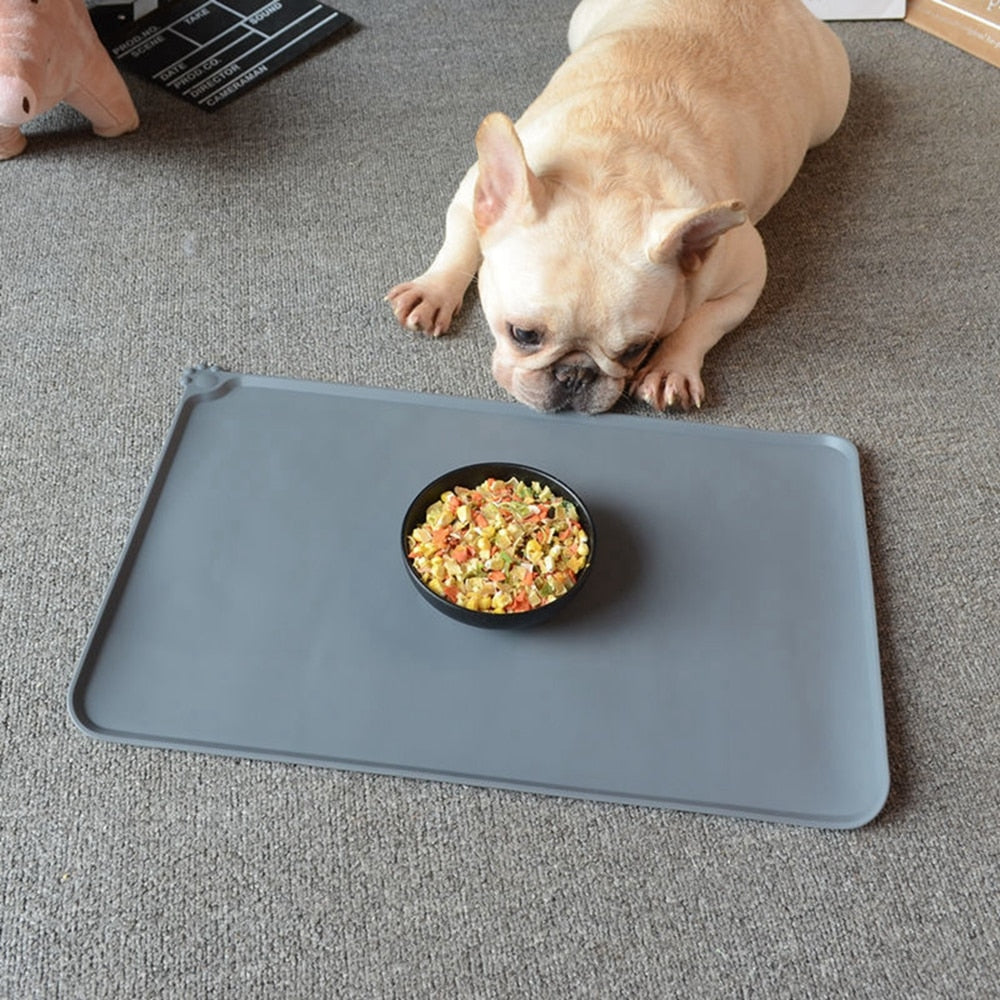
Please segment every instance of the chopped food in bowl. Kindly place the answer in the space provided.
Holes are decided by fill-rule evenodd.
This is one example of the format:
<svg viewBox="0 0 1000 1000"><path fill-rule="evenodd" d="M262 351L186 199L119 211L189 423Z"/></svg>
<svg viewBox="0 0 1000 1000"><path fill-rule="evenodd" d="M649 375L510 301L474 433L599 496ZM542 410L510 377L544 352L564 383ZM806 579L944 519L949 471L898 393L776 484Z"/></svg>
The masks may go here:
<svg viewBox="0 0 1000 1000"><path fill-rule="evenodd" d="M495 462L454 470L430 483L412 503L404 522L403 553L424 596L451 617L489 627L528 623L548 617L554 607L575 592L590 567L593 549L593 529L589 515L578 496L560 481L533 468Z"/></svg>

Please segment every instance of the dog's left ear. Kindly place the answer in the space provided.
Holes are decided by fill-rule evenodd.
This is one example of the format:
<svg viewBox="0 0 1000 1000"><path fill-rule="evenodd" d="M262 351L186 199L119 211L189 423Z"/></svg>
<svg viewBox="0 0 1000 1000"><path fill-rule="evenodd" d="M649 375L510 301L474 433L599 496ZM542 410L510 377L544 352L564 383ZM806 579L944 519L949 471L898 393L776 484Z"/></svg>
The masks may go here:
<svg viewBox="0 0 1000 1000"><path fill-rule="evenodd" d="M512 121L504 114L495 111L484 119L476 135L476 143L478 154L478 175L474 197L474 218L481 232L506 218L527 224L541 213L545 197L543 185L527 164L523 148Z"/></svg>
<svg viewBox="0 0 1000 1000"><path fill-rule="evenodd" d="M654 231L647 255L652 262L662 264L676 260L684 274L693 274L702 266L709 252L723 234L747 220L746 207L741 201L720 202L700 210L671 210L658 215L653 219Z"/></svg>

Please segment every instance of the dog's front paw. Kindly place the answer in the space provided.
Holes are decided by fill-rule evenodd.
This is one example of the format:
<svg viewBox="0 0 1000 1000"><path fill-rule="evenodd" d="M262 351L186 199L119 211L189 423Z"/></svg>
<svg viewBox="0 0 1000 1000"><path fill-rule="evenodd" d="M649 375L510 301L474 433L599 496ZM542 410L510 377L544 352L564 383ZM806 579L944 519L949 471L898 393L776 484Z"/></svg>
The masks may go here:
<svg viewBox="0 0 1000 1000"><path fill-rule="evenodd" d="M629 386L629 394L660 411L677 408L687 411L693 407L700 409L705 401L705 389L698 370L689 370L685 371L657 366L641 370Z"/></svg>
<svg viewBox="0 0 1000 1000"><path fill-rule="evenodd" d="M456 280L446 275L425 275L417 279L397 285L390 290L386 297L398 322L407 329L437 337L447 332L461 304L466 284L465 278Z"/></svg>

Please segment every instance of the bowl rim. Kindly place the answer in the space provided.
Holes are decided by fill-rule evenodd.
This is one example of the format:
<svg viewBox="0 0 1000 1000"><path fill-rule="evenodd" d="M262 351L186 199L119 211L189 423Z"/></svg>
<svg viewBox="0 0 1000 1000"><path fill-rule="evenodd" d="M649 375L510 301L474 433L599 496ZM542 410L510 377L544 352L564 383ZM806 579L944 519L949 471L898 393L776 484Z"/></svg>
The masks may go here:
<svg viewBox="0 0 1000 1000"><path fill-rule="evenodd" d="M446 471L428 481L411 500L402 519L401 542L402 554L408 575L422 596L441 612L458 620L489 627L515 627L546 619L563 607L579 592L593 565L596 544L594 520L589 508L578 492L560 478L534 465L508 460L472 462ZM579 518L587 530L589 551L587 562L577 575L573 587L555 600L527 611L498 613L464 608L435 593L421 578L409 557L408 537L417 520L443 491L459 486L473 487L489 475L505 479L514 477L530 483L533 479L551 488L553 492L574 504ZM462 477L477 479L476 483L467 484Z"/></svg>

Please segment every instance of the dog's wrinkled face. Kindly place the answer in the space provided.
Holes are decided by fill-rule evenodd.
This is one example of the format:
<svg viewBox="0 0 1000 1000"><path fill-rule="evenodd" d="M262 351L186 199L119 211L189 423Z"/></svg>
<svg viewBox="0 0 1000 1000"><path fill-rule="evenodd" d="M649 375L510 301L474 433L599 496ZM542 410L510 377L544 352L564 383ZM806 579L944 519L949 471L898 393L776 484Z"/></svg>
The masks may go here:
<svg viewBox="0 0 1000 1000"><path fill-rule="evenodd" d="M701 208L675 209L656 204L619 182L611 185L596 199L586 185L575 184L567 172L536 175L528 165L513 124L504 115L488 115L477 133L478 167L473 209L483 259L479 271L479 297L496 342L492 368L497 381L518 399L540 410L573 409L594 414L612 407L658 342L682 321L687 305L688 277L697 272L721 234L746 219L744 207L735 201Z"/></svg>
<svg viewBox="0 0 1000 1000"><path fill-rule="evenodd" d="M637 369L653 349L675 297L669 270L652 264L643 253L636 253L636 235L600 229L600 221L579 211L579 206L557 203L530 226L513 227L485 243L479 278L480 300L496 342L492 364L494 376L515 397L536 409L549 411L567 409L596 413L612 408Z"/></svg>

